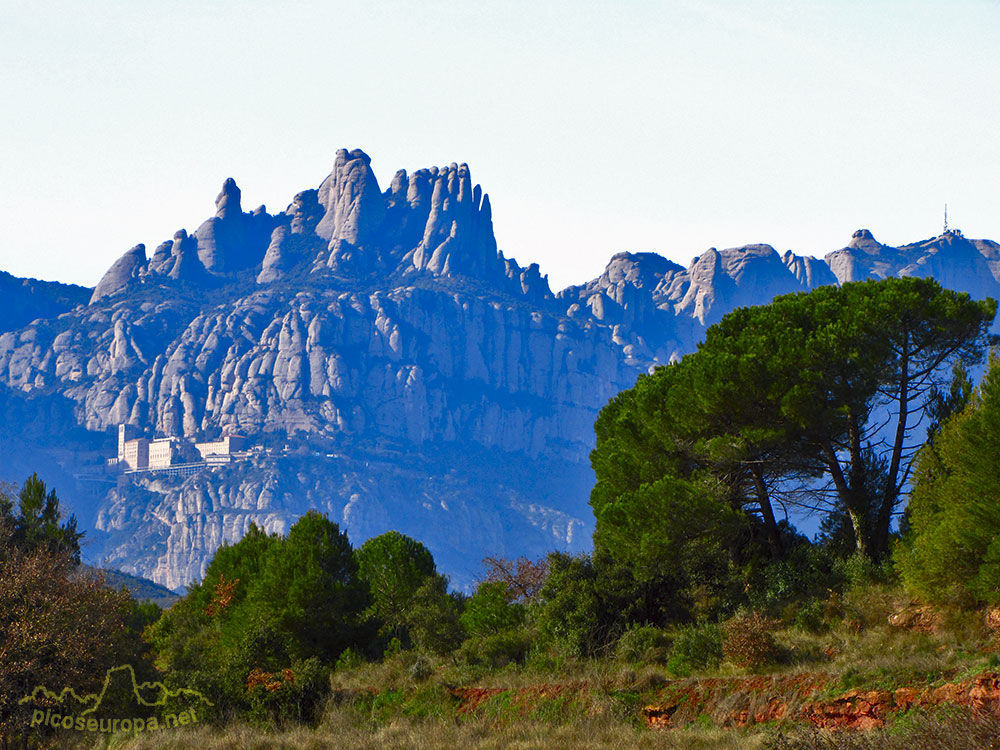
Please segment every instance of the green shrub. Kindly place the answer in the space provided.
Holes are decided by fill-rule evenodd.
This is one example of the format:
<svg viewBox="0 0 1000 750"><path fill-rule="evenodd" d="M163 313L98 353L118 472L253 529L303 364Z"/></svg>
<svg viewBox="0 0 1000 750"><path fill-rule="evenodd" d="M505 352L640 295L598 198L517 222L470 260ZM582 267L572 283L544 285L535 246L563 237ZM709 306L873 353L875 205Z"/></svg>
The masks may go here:
<svg viewBox="0 0 1000 750"><path fill-rule="evenodd" d="M667 668L675 676L689 676L693 671L714 668L721 663L723 656L722 648L723 636L722 629L715 623L689 626L679 629L675 637Z"/></svg>
<svg viewBox="0 0 1000 750"><path fill-rule="evenodd" d="M966 605L1000 603L1000 476L1000 355L995 351L990 358L990 367L965 409L945 422L938 433L920 450L915 466L912 491L908 506L909 529L895 553L898 570L908 591L919 598L935 602Z"/></svg>
<svg viewBox="0 0 1000 750"><path fill-rule="evenodd" d="M497 581L480 583L475 593L465 604L465 609L458 621L470 636L484 636L497 634L521 626L525 619L525 606L520 604L512 603L508 600L507 584Z"/></svg>
<svg viewBox="0 0 1000 750"><path fill-rule="evenodd" d="M515 630L492 635L475 637L468 640L462 645L461 652L463 658L471 665L488 667L492 669L498 669L512 663L523 664L532 645L532 637L527 633L520 630Z"/></svg>
<svg viewBox="0 0 1000 750"><path fill-rule="evenodd" d="M364 661L361 655L351 648L346 648L339 656L335 664L335 671L346 671L358 668L362 665Z"/></svg>
<svg viewBox="0 0 1000 750"><path fill-rule="evenodd" d="M865 586L857 586L847 590L842 598L841 603L844 621L852 629L856 631L886 623L889 617L900 610L899 592L887 586L872 584Z"/></svg>
<svg viewBox="0 0 1000 750"><path fill-rule="evenodd" d="M361 617L368 604L367 586L356 576L357 568L348 538L335 523L312 510L297 520L285 538L267 533L253 525L238 543L218 549L201 583L190 586L187 594L146 630L155 652L158 666L180 685L195 684L223 713L255 707L266 713L273 702L293 691L274 687L275 696L250 697L246 688L250 673L282 675L313 658L330 667L346 649L366 651L370 639ZM277 677L266 684L276 685Z"/></svg>
<svg viewBox="0 0 1000 750"><path fill-rule="evenodd" d="M557 643L536 644L530 649L525 661L525 666L532 671L553 674L565 670L567 663L572 661L572 657L567 648Z"/></svg>
<svg viewBox="0 0 1000 750"><path fill-rule="evenodd" d="M868 586L874 583L884 583L886 579L885 569L881 566L874 564L869 557L856 553L845 559L838 561L835 565L836 572L841 576L849 588Z"/></svg>
<svg viewBox="0 0 1000 750"><path fill-rule="evenodd" d="M738 666L748 668L757 668L775 661L778 653L773 633L777 624L775 620L766 617L756 612L752 612L732 618L722 626L724 636L721 650L726 660Z"/></svg>
<svg viewBox="0 0 1000 750"><path fill-rule="evenodd" d="M826 605L818 600L814 600L806 603L798 609L794 616L794 623L795 627L809 633L818 634L826 630L828 626L825 620Z"/></svg>
<svg viewBox="0 0 1000 750"><path fill-rule="evenodd" d="M616 655L619 660L629 662L664 663L669 656L671 641L666 632L654 626L646 625L632 625L623 634L618 641L616 649Z"/></svg>
<svg viewBox="0 0 1000 750"><path fill-rule="evenodd" d="M359 577L370 590L371 602L366 614L378 624L382 635L402 635L409 625L410 609L417 591L426 580L437 575L435 564L432 555L422 543L396 531L390 531L366 541L362 546L354 551Z"/></svg>
<svg viewBox="0 0 1000 750"><path fill-rule="evenodd" d="M446 654L458 647L462 639L462 630L459 620L459 604L456 597L447 592L447 581L444 576L438 575L426 579L413 595L408 616L411 636L415 645L422 650L439 654Z"/></svg>
<svg viewBox="0 0 1000 750"><path fill-rule="evenodd" d="M753 559L732 576L727 596L728 614L741 608L746 608L773 614L794 611L804 601L822 596L827 590L839 588L843 581L843 575L837 568L837 561L828 550L817 544L811 543L789 527L785 535L786 555L782 559L772 560Z"/></svg>
<svg viewBox="0 0 1000 750"><path fill-rule="evenodd" d="M796 596L805 588L808 571L790 561L781 560L768 565L764 570L763 579L764 587L761 598L761 605L769 607L788 601Z"/></svg>
<svg viewBox="0 0 1000 750"><path fill-rule="evenodd" d="M313 656L306 660L293 663L291 668L272 673L256 669L251 672L247 682L247 692L249 707L248 717L254 722L276 725L288 723L312 723L318 716L324 700L329 692L329 668Z"/></svg>
<svg viewBox="0 0 1000 750"><path fill-rule="evenodd" d="M671 654L671 649L669 645L655 646L646 651L643 661L648 664L665 665L669 662Z"/></svg>
<svg viewBox="0 0 1000 750"><path fill-rule="evenodd" d="M534 610L534 619L545 641L561 644L577 655L590 655L598 651L602 644L602 617L601 599L594 562L589 555L572 556L557 551L548 556L549 573L540 593L540 599Z"/></svg>

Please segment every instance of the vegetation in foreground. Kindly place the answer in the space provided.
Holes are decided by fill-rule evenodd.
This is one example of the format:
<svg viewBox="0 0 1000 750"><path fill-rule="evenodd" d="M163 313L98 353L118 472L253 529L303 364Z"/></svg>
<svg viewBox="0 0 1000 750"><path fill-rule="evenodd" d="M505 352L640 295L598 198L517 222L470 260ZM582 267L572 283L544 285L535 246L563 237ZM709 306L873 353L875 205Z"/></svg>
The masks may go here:
<svg viewBox="0 0 1000 750"><path fill-rule="evenodd" d="M1000 746L1000 722L995 717L974 715L966 710L915 716L893 728L862 733L833 733L807 729L789 733L773 730L746 731L701 727L676 733L642 731L604 720L585 720L559 725L534 722L518 722L500 726L485 721L457 724L402 721L374 729L347 717L334 717L316 729L298 728L270 733L244 726L179 733L168 740L138 740L122 745L130 750L159 750L166 747L181 750L314 750L350 747L360 750L395 750L472 748L476 750L503 750L514 747L526 750L600 750L626 747L653 750L934 750L993 750Z"/></svg>
<svg viewBox="0 0 1000 750"><path fill-rule="evenodd" d="M90 691L108 666L126 661L168 688L195 690L213 705L198 729L97 740L118 747L427 746L619 747L908 747L946 736L944 747L979 746L995 725L982 709L1000 705L996 632L1000 624L997 538L1000 534L1000 364L994 363L975 391L965 370L983 357L996 303L973 301L925 279L892 279L825 288L732 313L711 329L699 351L642 379L601 411L592 463L598 480L591 497L597 523L593 555L551 554L543 561L488 559L483 580L471 597L450 591L421 542L392 531L354 548L339 527L320 513L307 513L282 538L253 527L239 543L221 548L201 581L164 613L71 573L80 552L74 522L60 523L57 498L35 477L0 501L0 719L4 740L65 747L70 738L53 730L27 732L15 699L37 684L71 684ZM797 533L782 512L794 506L821 515L821 533L812 541ZM891 530L913 476L910 505L899 536ZM932 425L923 448L910 442L922 418Z"/></svg>

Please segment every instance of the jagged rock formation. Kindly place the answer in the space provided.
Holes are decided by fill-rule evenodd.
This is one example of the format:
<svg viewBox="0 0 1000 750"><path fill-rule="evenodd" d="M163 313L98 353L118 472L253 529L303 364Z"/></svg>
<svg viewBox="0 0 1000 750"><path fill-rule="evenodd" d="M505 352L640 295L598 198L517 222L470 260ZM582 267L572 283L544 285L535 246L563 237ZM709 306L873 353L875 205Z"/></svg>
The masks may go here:
<svg viewBox="0 0 1000 750"><path fill-rule="evenodd" d="M978 296L997 295L1000 246L951 233L899 249L881 245L864 229L825 261L778 252L764 244L704 252L686 269L653 253L619 253L596 280L554 294L536 264L524 268L497 250L489 201L464 164L398 173L383 193L364 152L341 150L320 188L299 192L283 213L243 212L240 188L229 178L216 200L216 214L191 234L182 229L148 256L140 244L115 263L94 291L89 305L0 336L0 387L31 398L58 398L91 433L109 436L118 423L129 422L154 435L214 438L224 430L243 432L261 451L254 459L179 480L148 476L94 497L93 530L103 546L88 553L174 588L199 577L218 544L239 539L251 521L281 531L309 507L320 507L346 527L355 543L393 527L423 540L458 586L470 583L484 554L539 555L555 547L580 550L589 546L592 424L600 408L641 373L693 350L706 328L732 309L824 284L892 274L931 275Z"/></svg>
<svg viewBox="0 0 1000 750"><path fill-rule="evenodd" d="M90 299L91 304L126 287L134 280L139 278L139 274L147 264L145 245L140 243L128 251L111 266L94 289Z"/></svg>
<svg viewBox="0 0 1000 750"><path fill-rule="evenodd" d="M885 278L893 276L933 277L946 287L968 292L975 298L997 297L1000 272L996 243L988 240L968 240L958 231L948 231L938 237L894 248L877 243L869 230L858 230L854 234L849 245L828 255L826 259L838 282L843 283L868 278Z"/></svg>
<svg viewBox="0 0 1000 750"><path fill-rule="evenodd" d="M261 206L250 214L243 214L241 206L241 192L233 179L228 178L216 200L217 214L203 223L195 233L198 258L208 272L221 272L237 270L256 266L261 262L273 227L273 218L266 213L265 207Z"/></svg>
<svg viewBox="0 0 1000 750"><path fill-rule="evenodd" d="M837 278L825 261L810 257L797 256L789 250L784 253L782 260L788 269L802 285L810 289L815 287L839 283Z"/></svg>

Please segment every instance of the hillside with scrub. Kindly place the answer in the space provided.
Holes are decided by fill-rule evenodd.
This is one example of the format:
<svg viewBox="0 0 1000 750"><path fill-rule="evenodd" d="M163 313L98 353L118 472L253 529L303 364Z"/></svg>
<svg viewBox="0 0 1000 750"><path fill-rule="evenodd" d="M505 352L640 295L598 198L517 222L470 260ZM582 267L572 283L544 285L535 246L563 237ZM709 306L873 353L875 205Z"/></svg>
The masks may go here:
<svg viewBox="0 0 1000 750"><path fill-rule="evenodd" d="M73 519L62 520L57 497L35 476L0 500L0 721L4 747L231 748L389 747L942 748L993 748L1000 726L1000 363L988 354L996 304L944 289L931 279L894 278L831 286L776 298L770 305L734 310L709 328L697 351L640 378L605 405L595 424L592 552L554 552L538 559L487 557L473 594L455 591L422 541L392 530L356 546L324 513L308 511L283 536L254 526L239 542L219 548L203 577L166 611L75 571L81 538ZM107 669L126 662L169 695L191 690L212 704L195 726L107 735L30 726L20 699L36 685L73 685L80 693L97 691ZM819 524L812 539L795 528L795 521ZM129 700L108 692L108 706Z"/></svg>

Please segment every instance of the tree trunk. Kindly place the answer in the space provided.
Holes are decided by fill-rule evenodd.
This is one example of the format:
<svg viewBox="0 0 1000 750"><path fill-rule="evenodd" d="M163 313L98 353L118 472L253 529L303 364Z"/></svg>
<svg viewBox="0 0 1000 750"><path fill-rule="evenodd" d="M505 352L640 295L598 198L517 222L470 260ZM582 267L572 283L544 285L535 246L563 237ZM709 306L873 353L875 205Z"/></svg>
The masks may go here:
<svg viewBox="0 0 1000 750"><path fill-rule="evenodd" d="M864 459L861 441L861 433L862 427L853 409L850 409L848 417L849 452L850 465L848 486L854 502L847 503L861 511L860 504L861 497L860 488L865 484L865 476L867 468Z"/></svg>
<svg viewBox="0 0 1000 750"><path fill-rule="evenodd" d="M764 523L773 559L779 559L783 556L784 550L766 485L763 478L762 470L759 464L752 464L750 471Z"/></svg>
<svg viewBox="0 0 1000 750"><path fill-rule="evenodd" d="M900 365L900 381L898 399L898 418L890 463L886 479L885 491L881 500L873 542L873 554L881 559L888 553L888 536L892 511L897 502L899 489L897 480L906 433L909 407L908 338L904 338L904 345Z"/></svg>
<svg viewBox="0 0 1000 750"><path fill-rule="evenodd" d="M835 450L829 442L825 441L822 445L827 466L836 487L838 495L852 522L855 538L857 553L870 558L868 538L863 509L859 509L856 497L844 474Z"/></svg>
<svg viewBox="0 0 1000 750"><path fill-rule="evenodd" d="M858 512L857 508L848 507L848 513L851 520L854 531L856 542L856 553L866 558L871 559L872 555L868 540L869 530L866 528L865 515Z"/></svg>

